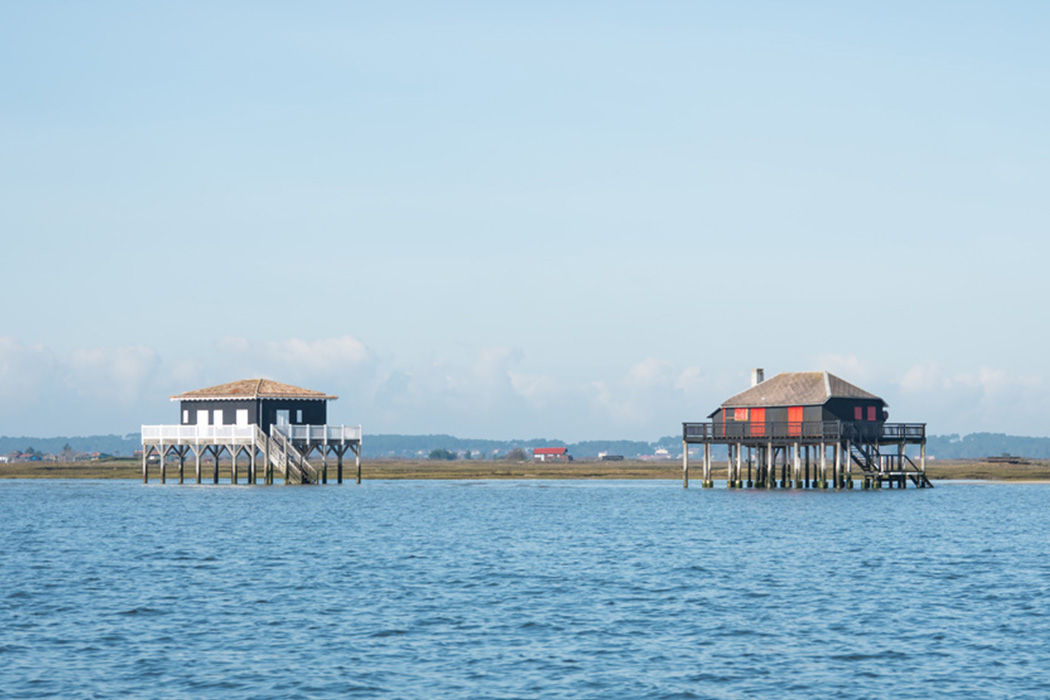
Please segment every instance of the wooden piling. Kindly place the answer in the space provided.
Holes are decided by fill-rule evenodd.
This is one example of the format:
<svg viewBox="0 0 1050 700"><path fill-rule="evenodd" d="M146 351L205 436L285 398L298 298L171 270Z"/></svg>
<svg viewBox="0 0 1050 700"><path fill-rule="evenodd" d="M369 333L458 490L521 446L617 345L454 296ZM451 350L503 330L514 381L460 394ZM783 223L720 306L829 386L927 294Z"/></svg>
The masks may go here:
<svg viewBox="0 0 1050 700"><path fill-rule="evenodd" d="M683 439L682 445L683 447L682 470L682 486L684 489L688 488L689 482L689 466L688 443Z"/></svg>

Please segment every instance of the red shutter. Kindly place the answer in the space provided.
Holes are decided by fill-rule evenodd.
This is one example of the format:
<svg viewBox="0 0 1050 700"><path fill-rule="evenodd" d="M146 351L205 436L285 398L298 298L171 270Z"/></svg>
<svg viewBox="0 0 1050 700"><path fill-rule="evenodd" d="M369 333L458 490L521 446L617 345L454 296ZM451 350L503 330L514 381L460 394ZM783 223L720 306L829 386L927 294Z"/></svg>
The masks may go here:
<svg viewBox="0 0 1050 700"><path fill-rule="evenodd" d="M788 407L788 434L791 436L797 436L802 434L803 411L803 407Z"/></svg>
<svg viewBox="0 0 1050 700"><path fill-rule="evenodd" d="M859 421L863 420L863 408L860 406L855 406L854 415L854 420Z"/></svg>
<svg viewBox="0 0 1050 700"><path fill-rule="evenodd" d="M877 408L874 406L869 406L867 409L867 420L873 422L877 420L876 415Z"/></svg>
<svg viewBox="0 0 1050 700"><path fill-rule="evenodd" d="M766 434L765 425L765 416L766 410L763 408L754 408L750 410L751 417L750 426L750 436L763 436Z"/></svg>

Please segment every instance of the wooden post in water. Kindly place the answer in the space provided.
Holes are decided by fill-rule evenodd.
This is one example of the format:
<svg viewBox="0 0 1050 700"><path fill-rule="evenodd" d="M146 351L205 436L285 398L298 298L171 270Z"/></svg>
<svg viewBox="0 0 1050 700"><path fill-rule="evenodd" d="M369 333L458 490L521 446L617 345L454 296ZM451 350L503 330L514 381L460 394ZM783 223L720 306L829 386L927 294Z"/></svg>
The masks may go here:
<svg viewBox="0 0 1050 700"><path fill-rule="evenodd" d="M852 463L853 461L851 447L851 443L847 442L847 444L844 456L845 462L845 481L843 486L847 488L853 488L852 477Z"/></svg>
<svg viewBox="0 0 1050 700"><path fill-rule="evenodd" d="M270 443L270 439L264 435L263 451L264 467L264 485L273 485L273 473L271 460Z"/></svg>
<svg viewBox="0 0 1050 700"><path fill-rule="evenodd" d="M712 452L710 443L704 442L704 464L705 484L707 488L713 488L712 460Z"/></svg>
<svg viewBox="0 0 1050 700"><path fill-rule="evenodd" d="M827 464L826 463L826 443L821 440L819 447L820 453L817 467L818 473L817 484L817 488L824 488L825 486Z"/></svg>
<svg viewBox="0 0 1050 700"><path fill-rule="evenodd" d="M159 446L161 447L160 454L160 465L161 483L164 484L166 483L166 464L165 457L167 450L166 446L163 443Z"/></svg>
<svg viewBox="0 0 1050 700"><path fill-rule="evenodd" d="M143 450L142 469L143 483L146 484L148 483L148 457L150 452L152 448L146 445Z"/></svg>
<svg viewBox="0 0 1050 700"><path fill-rule="evenodd" d="M682 485L683 489L688 488L689 482L689 474L688 443L683 439L682 446L683 444L682 471Z"/></svg>
<svg viewBox="0 0 1050 700"><path fill-rule="evenodd" d="M238 471L237 458L239 449L236 445L232 445L231 454L231 485L237 485L238 481Z"/></svg>
<svg viewBox="0 0 1050 700"><path fill-rule="evenodd" d="M803 488L801 458L801 447L800 443L796 442L794 444L794 472L793 476L794 482L793 487L797 489Z"/></svg>
<svg viewBox="0 0 1050 700"><path fill-rule="evenodd" d="M775 454L772 441L767 444L767 461L766 486L769 488L775 488L776 484L775 458Z"/></svg>
<svg viewBox="0 0 1050 700"><path fill-rule="evenodd" d="M902 440L898 445L898 459L899 467L903 474L905 469L906 459L906 451L905 444Z"/></svg>
<svg viewBox="0 0 1050 700"><path fill-rule="evenodd" d="M184 473L185 451L186 448L180 446L177 453L179 458L178 478L178 482L180 485L184 484Z"/></svg>
<svg viewBox="0 0 1050 700"><path fill-rule="evenodd" d="M703 473L700 477L700 488L711 488L711 452L709 443L704 443L700 450L700 469Z"/></svg>
<svg viewBox="0 0 1050 700"><path fill-rule="evenodd" d="M213 484L219 484L219 456L220 446L213 446L211 449L213 456L214 460L213 477Z"/></svg>
<svg viewBox="0 0 1050 700"><path fill-rule="evenodd" d="M195 459L195 472L196 482L198 485L202 483L201 462L201 455L202 449L198 444L194 449Z"/></svg>
<svg viewBox="0 0 1050 700"><path fill-rule="evenodd" d="M839 485L842 466L842 444L841 443L837 443L833 451L833 463L831 467L832 475L830 488L838 489Z"/></svg>
<svg viewBox="0 0 1050 700"><path fill-rule="evenodd" d="M357 446L354 450L355 457L356 477L356 484L361 484L361 446L360 441Z"/></svg>
<svg viewBox="0 0 1050 700"><path fill-rule="evenodd" d="M923 484L925 487L926 479L926 447L925 436L920 446L920 468L923 475Z"/></svg>

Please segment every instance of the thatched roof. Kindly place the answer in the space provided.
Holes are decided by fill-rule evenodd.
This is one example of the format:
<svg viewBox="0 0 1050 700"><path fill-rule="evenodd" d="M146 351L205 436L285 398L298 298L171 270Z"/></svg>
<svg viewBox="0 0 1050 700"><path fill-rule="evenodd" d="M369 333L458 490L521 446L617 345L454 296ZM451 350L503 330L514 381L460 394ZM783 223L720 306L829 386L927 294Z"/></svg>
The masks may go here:
<svg viewBox="0 0 1050 700"><path fill-rule="evenodd" d="M852 398L882 400L882 399L826 371L804 372L781 373L724 401L721 407L784 406L822 405L832 398Z"/></svg>
<svg viewBox="0 0 1050 700"><path fill-rule="evenodd" d="M174 400L191 400L244 399L252 400L263 398L336 400L337 396L327 395L323 392L310 390L266 379L258 378L241 380L211 387L190 391L170 397Z"/></svg>

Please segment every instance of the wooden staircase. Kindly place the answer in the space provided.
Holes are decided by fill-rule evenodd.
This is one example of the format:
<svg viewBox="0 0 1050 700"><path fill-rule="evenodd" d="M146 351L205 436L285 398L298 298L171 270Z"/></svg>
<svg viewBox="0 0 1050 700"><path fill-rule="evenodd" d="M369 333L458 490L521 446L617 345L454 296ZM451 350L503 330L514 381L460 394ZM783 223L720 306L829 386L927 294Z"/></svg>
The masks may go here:
<svg viewBox="0 0 1050 700"><path fill-rule="evenodd" d="M271 464L284 478L285 484L321 484L321 475L318 469L308 461L304 455L292 445L291 441L272 425L269 437L258 428L256 438L259 444L263 446Z"/></svg>
<svg viewBox="0 0 1050 700"><path fill-rule="evenodd" d="M922 470L904 452L882 454L879 450L878 443L859 441L850 443L849 459L860 468L866 480L879 487L886 485L896 485L903 489L909 479L919 488L933 488L933 484Z"/></svg>

